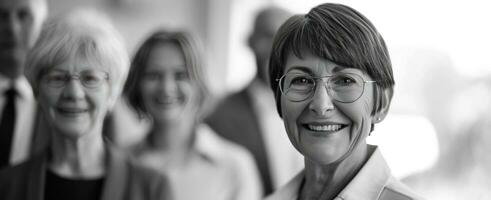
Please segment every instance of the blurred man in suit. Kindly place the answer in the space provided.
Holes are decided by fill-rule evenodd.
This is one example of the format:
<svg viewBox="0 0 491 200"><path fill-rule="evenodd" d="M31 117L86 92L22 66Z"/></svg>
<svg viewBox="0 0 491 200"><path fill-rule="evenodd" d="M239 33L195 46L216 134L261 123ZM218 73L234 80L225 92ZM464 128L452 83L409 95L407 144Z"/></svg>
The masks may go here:
<svg viewBox="0 0 491 200"><path fill-rule="evenodd" d="M225 98L216 108L217 110L207 119L207 123L219 134L225 138L244 146L253 154L262 179L264 193L267 195L293 177L299 170L303 168L303 160L300 155L290 144L282 122L277 113L272 91L270 90L268 78L268 61L274 35L277 30L286 19L291 16L291 13L276 7L269 7L259 11L254 22L254 28L248 40L248 44L255 56L257 73L252 82L244 89Z"/></svg>
<svg viewBox="0 0 491 200"><path fill-rule="evenodd" d="M44 20L47 14L47 7L46 0L0 0L0 169L21 162L44 146L48 139L42 135L47 129L46 123L41 123L41 119L38 115L36 104L32 90L23 73L28 51L33 46L37 39Z"/></svg>

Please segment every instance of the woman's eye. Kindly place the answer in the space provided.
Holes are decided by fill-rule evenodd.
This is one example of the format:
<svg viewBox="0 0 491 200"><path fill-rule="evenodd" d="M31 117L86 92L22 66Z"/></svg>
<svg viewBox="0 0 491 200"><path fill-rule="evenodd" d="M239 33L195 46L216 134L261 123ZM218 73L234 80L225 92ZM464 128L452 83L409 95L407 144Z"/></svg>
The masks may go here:
<svg viewBox="0 0 491 200"><path fill-rule="evenodd" d="M292 85L299 85L312 84L313 81L310 79L306 77L296 77L298 78L294 78L291 82Z"/></svg>
<svg viewBox="0 0 491 200"><path fill-rule="evenodd" d="M60 74L56 73L54 74L50 74L46 75L45 80L45 81L48 85L59 86L64 84L67 79L67 76L63 74Z"/></svg>
<svg viewBox="0 0 491 200"><path fill-rule="evenodd" d="M19 10L17 14L18 18L23 21L24 21L30 18L31 17L31 13L29 9L28 8L24 8L20 10Z"/></svg>
<svg viewBox="0 0 491 200"><path fill-rule="evenodd" d="M185 72L177 72L175 76L176 76L176 80L187 80L189 77L187 73Z"/></svg>
<svg viewBox="0 0 491 200"><path fill-rule="evenodd" d="M63 75L50 75L52 76L48 76L48 81L52 82L53 81L63 81L65 80L65 76Z"/></svg>
<svg viewBox="0 0 491 200"><path fill-rule="evenodd" d="M54 80L63 80L65 79L67 75L63 73L49 73L46 75L46 79L49 81Z"/></svg>
<svg viewBox="0 0 491 200"><path fill-rule="evenodd" d="M99 82L101 79L100 77L93 75L84 75L80 78L84 81L82 82L89 83Z"/></svg>
<svg viewBox="0 0 491 200"><path fill-rule="evenodd" d="M159 80L161 76L159 73L149 72L150 73L145 73L143 76L145 80Z"/></svg>
<svg viewBox="0 0 491 200"><path fill-rule="evenodd" d="M358 83L357 82L356 79L353 78L349 76L345 75L340 75L342 76L337 76L332 79L332 82L337 86L351 86Z"/></svg>

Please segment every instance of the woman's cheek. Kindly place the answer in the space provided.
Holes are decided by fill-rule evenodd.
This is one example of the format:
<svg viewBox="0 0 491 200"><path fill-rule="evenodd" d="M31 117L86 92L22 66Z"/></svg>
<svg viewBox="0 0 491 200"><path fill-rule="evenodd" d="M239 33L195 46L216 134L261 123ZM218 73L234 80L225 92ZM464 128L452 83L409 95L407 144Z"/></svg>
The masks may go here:
<svg viewBox="0 0 491 200"><path fill-rule="evenodd" d="M359 110L361 111L359 115L360 121L361 121L360 126L362 137L366 137L370 131L371 123L371 115L373 107L373 102L371 99L367 98L363 98L359 100L362 100L359 105Z"/></svg>
<svg viewBox="0 0 491 200"><path fill-rule="evenodd" d="M195 120L198 115L199 107L201 106L199 102L199 90L197 85L194 85L188 82L183 82L178 85L180 94L180 96L184 98L185 104L184 112L180 113L188 116L183 116L188 120Z"/></svg>
<svg viewBox="0 0 491 200"><path fill-rule="evenodd" d="M290 141L295 148L300 152L302 152L302 151L299 145L300 141L299 140L299 128L297 124L297 121L301 114L303 109L301 103L295 102L291 102L284 99L282 99L281 102L281 107L282 111L283 121L285 125L286 131L290 140Z"/></svg>
<svg viewBox="0 0 491 200"><path fill-rule="evenodd" d="M350 137L352 141L357 135L363 136L367 135L370 130L371 119L372 105L372 101L364 96L365 98L363 97L352 103L335 103L335 107L346 116L348 117L352 124L351 123Z"/></svg>

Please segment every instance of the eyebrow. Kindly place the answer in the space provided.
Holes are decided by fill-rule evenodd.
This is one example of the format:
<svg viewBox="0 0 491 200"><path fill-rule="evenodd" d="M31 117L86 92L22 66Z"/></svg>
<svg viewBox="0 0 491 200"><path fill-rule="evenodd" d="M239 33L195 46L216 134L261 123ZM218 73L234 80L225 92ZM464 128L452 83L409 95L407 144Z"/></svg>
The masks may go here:
<svg viewBox="0 0 491 200"><path fill-rule="evenodd" d="M313 74L313 71L309 68L305 66L299 66L297 65L292 67L285 73L288 73L293 70L298 70L309 74Z"/></svg>
<svg viewBox="0 0 491 200"><path fill-rule="evenodd" d="M310 74L314 74L314 73L311 69L311 68L305 66L295 65L296 66L292 66L286 73L287 73L293 70L297 70ZM336 73L350 68L340 66L336 64L334 68L332 70L333 73Z"/></svg>
<svg viewBox="0 0 491 200"><path fill-rule="evenodd" d="M52 69L47 69L46 68L45 73L54 73L52 72L61 73L68 73L68 70L58 69L54 68L56 69L50 68Z"/></svg>

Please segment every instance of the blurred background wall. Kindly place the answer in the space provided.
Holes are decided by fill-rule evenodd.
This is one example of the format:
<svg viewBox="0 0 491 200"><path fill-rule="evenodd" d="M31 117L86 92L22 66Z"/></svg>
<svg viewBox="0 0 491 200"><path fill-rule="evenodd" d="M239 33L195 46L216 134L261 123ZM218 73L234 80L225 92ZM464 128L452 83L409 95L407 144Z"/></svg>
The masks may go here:
<svg viewBox="0 0 491 200"><path fill-rule="evenodd" d="M336 0L358 10L371 20L385 39L392 57L396 86L389 117L376 128L369 141L380 146L393 170L394 174L431 199L491 199L489 186L491 181L491 157L491 139L489 135L491 103L491 61L490 57L491 37L491 6L487 1L473 0L466 1L438 0L427 1L423 0L402 1L378 0ZM213 92L217 98L242 88L253 78L255 71L253 56L246 43L256 11L263 6L274 4L296 13L304 13L314 6L325 1L315 0L83 0L49 0L50 16L78 7L96 8L110 16L127 41L128 50L131 56L140 42L153 30L159 27L189 30L201 39L206 49L206 60ZM127 130L129 140L133 140L132 132L141 132L141 128L130 123Z"/></svg>

